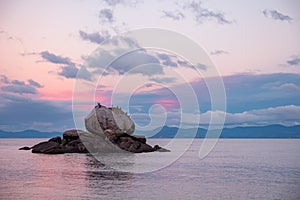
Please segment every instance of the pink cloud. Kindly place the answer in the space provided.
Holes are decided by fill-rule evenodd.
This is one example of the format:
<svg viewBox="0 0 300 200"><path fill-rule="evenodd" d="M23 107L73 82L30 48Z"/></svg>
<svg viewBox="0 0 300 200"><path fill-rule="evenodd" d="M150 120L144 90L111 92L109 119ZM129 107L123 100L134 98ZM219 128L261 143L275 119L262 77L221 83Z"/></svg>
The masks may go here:
<svg viewBox="0 0 300 200"><path fill-rule="evenodd" d="M179 108L180 106L179 107L179 102L175 99L156 99L155 101L154 99L154 104L159 104L164 107L167 111L169 111L175 108Z"/></svg>

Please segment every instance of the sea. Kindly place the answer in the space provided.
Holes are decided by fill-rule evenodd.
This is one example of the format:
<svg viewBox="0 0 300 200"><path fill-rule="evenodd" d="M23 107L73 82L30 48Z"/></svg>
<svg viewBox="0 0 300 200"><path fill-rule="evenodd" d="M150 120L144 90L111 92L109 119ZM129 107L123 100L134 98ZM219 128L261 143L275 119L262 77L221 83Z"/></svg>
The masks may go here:
<svg viewBox="0 0 300 200"><path fill-rule="evenodd" d="M107 166L101 159L101 154L96 156L89 154L66 154L54 155L34 154L29 151L21 151L17 149L23 146L31 146L46 139L0 139L0 199L122 199L147 199L151 200L162 199L166 200L183 199L203 199L207 200L214 199L270 199L274 200L285 199L300 199L300 139L219 139L214 147L205 158L199 159L199 150L204 139L195 139L182 155L166 165L158 169L151 168L153 162L153 167L159 163L160 159L149 162L145 160L162 155L166 157L171 154L167 152L162 152L135 154L129 158L132 168L138 162L145 162L152 170L147 172L141 171L137 172L115 168L111 165ZM163 144L169 142L164 139L149 139L150 144ZM185 139L176 139L178 146L185 143ZM127 162L125 157L122 162ZM112 156L112 160L117 160Z"/></svg>

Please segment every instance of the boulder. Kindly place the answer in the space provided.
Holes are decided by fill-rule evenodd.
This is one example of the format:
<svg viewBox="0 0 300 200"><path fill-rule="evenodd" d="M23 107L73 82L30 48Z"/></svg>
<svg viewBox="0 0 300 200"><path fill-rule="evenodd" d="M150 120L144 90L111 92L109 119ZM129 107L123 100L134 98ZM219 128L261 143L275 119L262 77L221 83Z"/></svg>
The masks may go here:
<svg viewBox="0 0 300 200"><path fill-rule="evenodd" d="M67 140L68 141L79 139L79 137L78 132L81 130L71 129L73 130L68 130L63 133L63 139Z"/></svg>
<svg viewBox="0 0 300 200"><path fill-rule="evenodd" d="M146 138L144 136L136 135L131 135L132 138L134 138L134 140L141 141L139 142L146 143Z"/></svg>
<svg viewBox="0 0 300 200"><path fill-rule="evenodd" d="M116 133L113 131L109 129L109 130L104 131L105 134L111 143L112 143L121 149L128 152L135 153L152 152L160 149L162 148L157 145L153 147L149 146L151 145L146 144L146 139L142 137L138 137L124 133Z"/></svg>
<svg viewBox="0 0 300 200"><path fill-rule="evenodd" d="M88 153L88 151L82 142L79 137L78 132L82 132L84 131L74 130L69 130L71 131L66 131L64 134L64 139L62 139L58 136L50 139L47 141L39 143L31 147L23 147L19 149L21 150L28 150L32 149L32 153L54 154L73 153Z"/></svg>
<svg viewBox="0 0 300 200"><path fill-rule="evenodd" d="M50 141L45 141L47 142L42 142L31 147L32 151L32 153L36 153L53 154L60 154L65 153L64 148L62 145L56 142Z"/></svg>
<svg viewBox="0 0 300 200"><path fill-rule="evenodd" d="M31 150L31 148L26 146L19 148L19 150Z"/></svg>
<svg viewBox="0 0 300 200"><path fill-rule="evenodd" d="M161 150L162 148L158 146L152 147L146 143L146 139L144 136L140 136L132 135L135 129L135 125L128 114L121 109L122 108L114 107L108 108L102 105L98 104L85 119L85 125L87 130L94 134L109 140L112 144L125 151L135 153L149 152Z"/></svg>
<svg viewBox="0 0 300 200"><path fill-rule="evenodd" d="M65 153L88 153L88 151L80 139L76 139L78 140L69 141L71 142L66 143L64 147L65 147Z"/></svg>
<svg viewBox="0 0 300 200"><path fill-rule="evenodd" d="M135 125L128 114L118 107L108 107L101 105L97 105L90 113L85 119L85 123L86 129L90 132L94 134L103 134L104 131L108 129L118 132L126 133L130 135L133 134L133 133L135 129Z"/></svg>
<svg viewBox="0 0 300 200"><path fill-rule="evenodd" d="M55 142L61 144L62 142L62 140L60 136L59 136L52 138L47 141L51 142L49 141Z"/></svg>

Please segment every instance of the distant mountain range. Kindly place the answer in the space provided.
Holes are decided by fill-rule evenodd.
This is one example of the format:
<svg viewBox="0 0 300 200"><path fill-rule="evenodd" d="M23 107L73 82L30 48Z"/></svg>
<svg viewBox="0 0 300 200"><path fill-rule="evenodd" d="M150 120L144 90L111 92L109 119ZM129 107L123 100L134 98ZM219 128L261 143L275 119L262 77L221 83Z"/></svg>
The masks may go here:
<svg viewBox="0 0 300 200"><path fill-rule="evenodd" d="M16 132L12 132L4 131L0 130L0 138L50 138L56 136L62 136L62 133L60 132L42 132L35 130L27 130Z"/></svg>
<svg viewBox="0 0 300 200"><path fill-rule="evenodd" d="M245 127L225 128L222 131L220 138L300 138L300 126L287 127L279 125L272 125L268 126ZM152 131L139 132L135 133L139 135L144 135L151 138L172 138L176 137L181 138L188 138L192 137L196 134L196 138L204 138L206 134L207 130L202 128L194 129L182 129L180 133L176 136L177 132L178 132L178 128L165 126L159 129ZM28 130L17 132L9 132L0 130L0 138L50 138L56 136L62 136L62 132L42 132L35 130ZM208 137L216 137L212 135Z"/></svg>
<svg viewBox="0 0 300 200"><path fill-rule="evenodd" d="M300 138L300 126L287 127L280 125L272 125L268 126L264 126L246 127L224 128L221 133L220 138ZM175 136L179 138L188 138L196 136L196 138L203 138L206 136L207 130L201 128L195 129L182 129L180 133L176 136L178 128L174 127L170 127L164 126L161 130L158 129L154 131L144 132L139 132L138 134L147 136L153 138L174 138ZM207 137L216 137L212 131L212 135ZM157 133L154 136L153 133Z"/></svg>

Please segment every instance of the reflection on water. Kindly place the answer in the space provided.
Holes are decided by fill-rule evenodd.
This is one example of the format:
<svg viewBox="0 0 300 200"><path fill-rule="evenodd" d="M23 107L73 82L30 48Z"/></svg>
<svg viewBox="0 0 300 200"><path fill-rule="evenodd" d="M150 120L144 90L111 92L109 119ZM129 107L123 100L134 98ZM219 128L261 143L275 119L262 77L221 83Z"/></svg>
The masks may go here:
<svg viewBox="0 0 300 200"><path fill-rule="evenodd" d="M198 153L200 142L196 141L184 156L168 167L155 172L138 174L113 170L88 154L73 154L51 155L33 154L27 151L17 151L18 147L37 143L39 140L26 140L0 140L0 181L0 199L122 199L242 199L300 199L299 187L300 183L300 160L298 154L300 149L299 140L221 140L211 154L203 160L199 160ZM156 153L134 155L127 163L136 165L134 158L136 156L153 157ZM117 156L110 158L117 160Z"/></svg>
<svg viewBox="0 0 300 200"><path fill-rule="evenodd" d="M130 189L130 181L134 179L134 174L126 172L115 171L106 166L99 161L95 159L92 155L87 154L84 162L85 166L85 187L87 190L86 192L90 198L92 197L97 198L102 197L102 198L111 196L112 194L117 195L121 195L122 191Z"/></svg>
<svg viewBox="0 0 300 200"><path fill-rule="evenodd" d="M87 176L86 178L90 181L96 180L99 181L108 181L106 180L113 181L128 181L133 178L133 174L131 173L126 172L112 171L87 171Z"/></svg>
<svg viewBox="0 0 300 200"><path fill-rule="evenodd" d="M121 181L125 181L131 179L133 174L132 173L124 172L114 171L107 167L102 163L94 158L92 155L88 154L86 154L86 158L84 163L86 168L86 177L89 181L96 180L102 182L100 181L112 180Z"/></svg>
<svg viewBox="0 0 300 200"><path fill-rule="evenodd" d="M98 169L105 169L105 165L99 161L94 158L95 157L90 154L86 154L86 157L85 164L87 168Z"/></svg>

